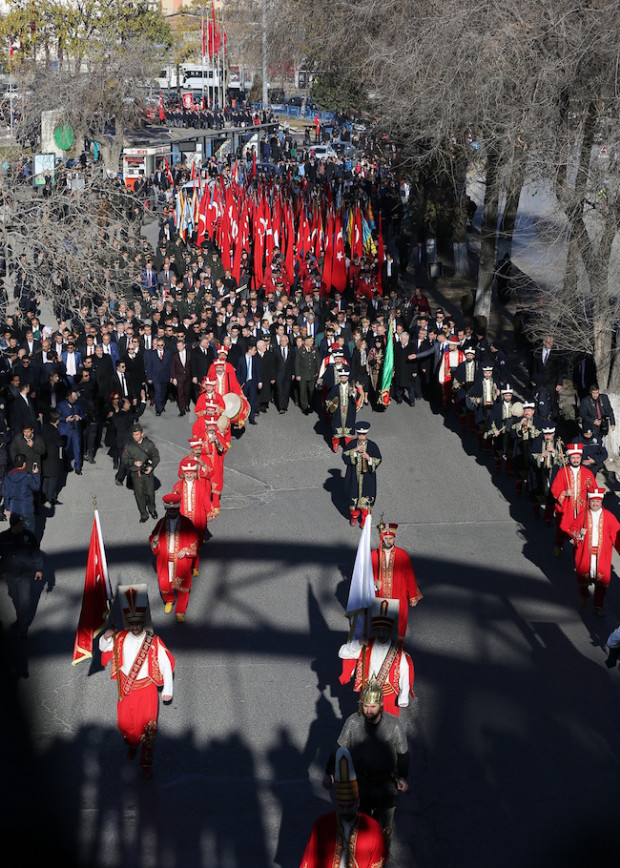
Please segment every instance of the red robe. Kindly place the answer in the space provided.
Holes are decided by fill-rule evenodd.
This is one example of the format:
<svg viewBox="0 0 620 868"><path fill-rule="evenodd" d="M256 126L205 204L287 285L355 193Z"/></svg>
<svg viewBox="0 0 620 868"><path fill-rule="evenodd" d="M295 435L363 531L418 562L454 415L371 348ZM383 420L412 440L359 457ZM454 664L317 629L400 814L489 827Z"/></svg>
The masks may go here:
<svg viewBox="0 0 620 868"><path fill-rule="evenodd" d="M191 488L191 495L187 481L183 479L174 485L173 492L181 494L180 513L185 517L189 518L198 533L200 541L203 541L208 520L214 516L213 512L210 481L198 477Z"/></svg>
<svg viewBox="0 0 620 868"><path fill-rule="evenodd" d="M399 716L399 708L398 701L400 690L400 677L402 664L408 666L409 693L413 699L414 667L410 655L405 652L400 645L392 641L390 648L380 671L377 675L377 679L382 686L384 706L384 710L397 717ZM360 692L363 685L369 680L370 670L371 654L375 639L370 639L365 655L362 648L362 651L357 659L342 659L342 672L339 680L343 684L347 683L355 671L354 692Z"/></svg>
<svg viewBox="0 0 620 868"><path fill-rule="evenodd" d="M385 597L399 600L398 638L400 642L404 641L407 628L408 610L411 601L417 602L423 597L418 588L410 557L404 549L393 546L387 563L382 549L372 551L371 557L377 597Z"/></svg>
<svg viewBox="0 0 620 868"><path fill-rule="evenodd" d="M250 410L249 402L243 392L236 375L234 368L230 363L226 362L223 374L218 377L214 362L210 367L207 374L208 379L215 379L218 381L215 387L215 392L223 397L227 394L232 392L240 396L242 407L237 417L232 420L238 427L243 427L248 417Z"/></svg>
<svg viewBox="0 0 620 868"><path fill-rule="evenodd" d="M341 821L336 811L319 817L315 822L299 868L339 868L345 842ZM365 814L359 813L353 823L349 839L349 858L344 863L349 868L384 868L388 853L382 831L377 821Z"/></svg>
<svg viewBox="0 0 620 868"><path fill-rule="evenodd" d="M142 741L141 765L151 765L152 755L157 727L159 701L157 688L163 686L164 681L158 662L158 653L161 648L169 658L172 670L175 664L174 658L158 636L154 635L146 656L148 674L146 678L135 678L128 693L124 692L131 675L127 676L121 670L120 675L123 700L117 700L117 725L127 744L135 748ZM124 630L117 633L116 642L119 670L124 666L124 642L130 631ZM117 669L114 650L102 652L101 659L103 667L112 662L111 678L116 681L119 676Z"/></svg>
<svg viewBox="0 0 620 868"><path fill-rule="evenodd" d="M568 466L558 471L551 486L551 493L556 502L556 513L559 518L559 528L569 535L573 524L577 523L582 527L584 519L584 514L588 504L587 492L594 490L597 486L595 478L590 470L579 465L576 485L575 476ZM567 490L571 490L571 496L567 497L563 494Z"/></svg>
<svg viewBox="0 0 620 868"><path fill-rule="evenodd" d="M574 519L570 527L570 534L574 541L574 557L578 583L586 587L590 582L594 581L605 586L609 585L611 574L611 566L613 549L620 550L620 524L613 514L602 508L597 514L589 509L579 520ZM593 548L592 541L592 531L593 523L597 519L599 523L598 547ZM596 558L596 578L590 578L591 560L593 554ZM582 529L586 531L584 538L580 539L580 533Z"/></svg>
<svg viewBox="0 0 620 868"><path fill-rule="evenodd" d="M223 411L225 408L225 403L222 396L216 392L214 392L208 396L205 390L199 395L194 409L196 416L204 416L206 413L205 405L208 403L216 404Z"/></svg>
<svg viewBox="0 0 620 868"><path fill-rule="evenodd" d="M149 538L151 548L156 557L156 567L160 592L163 600L167 603L176 601L175 613L184 614L187 608L192 581L192 575L201 539L191 521L183 515L178 515L172 550L169 552L170 519L166 516L159 520ZM171 561L174 565L171 578L169 567Z"/></svg>
<svg viewBox="0 0 620 868"><path fill-rule="evenodd" d="M215 432L213 442L206 431L203 440L203 450L201 454L202 460L213 467L213 472L211 476L211 493L213 505L212 510L214 515L219 514L220 508L220 498L223 488L224 466L224 457L229 447L224 435L219 431ZM200 419L195 422L194 429L202 420ZM200 436L196 434L193 436Z"/></svg>

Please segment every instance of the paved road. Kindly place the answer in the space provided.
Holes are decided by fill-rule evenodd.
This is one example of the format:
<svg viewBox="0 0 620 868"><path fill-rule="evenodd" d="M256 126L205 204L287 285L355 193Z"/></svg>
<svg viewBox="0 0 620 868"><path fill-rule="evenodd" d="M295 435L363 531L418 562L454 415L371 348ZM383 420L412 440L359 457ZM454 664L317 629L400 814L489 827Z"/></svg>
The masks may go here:
<svg viewBox="0 0 620 868"><path fill-rule="evenodd" d="M29 722L30 744L24 744L26 724L2 718L5 752L5 839L44 858L62 844L74 860L92 866L205 866L209 868L297 867L313 818L330 807L320 783L322 767L343 720L356 706L350 690L339 686L337 650L347 631L343 608L359 533L343 517L341 460L330 452L314 421L292 409L284 417L271 412L236 441L227 457L225 497L192 592L187 623L179 626L163 614L146 540L151 525L140 525L132 493L114 486L110 459L100 452L95 466L85 465L83 478L70 477L57 514L47 520L44 538L48 580L24 654L9 630L5 650L22 671L15 693ZM485 464L462 448L460 436L425 407L393 407L383 416L372 415L372 436L383 450L376 515L400 523L399 543L411 551L424 599L410 615L410 648L416 668L416 699L404 715L412 753L412 794L401 798L392 864L398 868L582 865L606 864L575 860L581 836L600 818L611 822L592 833L605 848L610 828L615 830L619 762L620 673L605 670L602 642L620 620L620 595L612 589L605 621L578 612L569 555L554 560L550 531L532 524L528 505L513 500L513 488L502 480L496 487ZM70 666L92 518L92 495L97 497L113 581L149 581L155 626L177 658L173 706L161 709L153 779L147 783L128 762L115 725L115 686L97 665ZM160 495L171 487L191 424L170 409L160 419L147 412L146 428L161 450ZM5 589L1 587L0 612L5 626L12 620Z"/></svg>

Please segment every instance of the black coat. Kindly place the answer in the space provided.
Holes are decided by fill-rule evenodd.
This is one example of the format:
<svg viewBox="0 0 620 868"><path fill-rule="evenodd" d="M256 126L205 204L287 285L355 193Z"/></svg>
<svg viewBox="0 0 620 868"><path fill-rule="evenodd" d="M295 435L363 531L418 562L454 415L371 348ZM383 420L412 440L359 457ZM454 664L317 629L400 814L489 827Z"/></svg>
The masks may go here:
<svg viewBox="0 0 620 868"><path fill-rule="evenodd" d="M64 464L62 456L62 450L65 444L66 439L59 432L58 427L48 422L44 422L41 429L41 436L46 448L42 461L41 471L43 476L54 478L61 476L64 471Z"/></svg>
<svg viewBox="0 0 620 868"><path fill-rule="evenodd" d="M550 350L546 363L542 363L542 349L538 349L533 354L530 367L530 379L534 387L538 389L543 386L551 390L555 390L556 386L561 385L563 377L561 360L554 348Z"/></svg>
<svg viewBox="0 0 620 868"><path fill-rule="evenodd" d="M408 359L408 356L414 354L415 351L411 342L404 348L400 342L395 342L394 349L394 375L393 384L395 388L405 388L411 386L413 382L413 376L417 371L417 364L415 360Z"/></svg>

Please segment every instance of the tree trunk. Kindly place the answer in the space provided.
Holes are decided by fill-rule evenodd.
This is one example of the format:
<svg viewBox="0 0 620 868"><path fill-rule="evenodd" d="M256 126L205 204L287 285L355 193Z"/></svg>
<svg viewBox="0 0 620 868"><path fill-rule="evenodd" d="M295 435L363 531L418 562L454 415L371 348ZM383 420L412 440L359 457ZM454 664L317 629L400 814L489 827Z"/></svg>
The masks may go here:
<svg viewBox="0 0 620 868"><path fill-rule="evenodd" d="M481 233L481 244L476 301L474 311L475 316L484 316L488 320L490 316L493 281L496 259L496 244L498 209L498 174L499 154L495 149L488 151L485 184L485 192Z"/></svg>
<svg viewBox="0 0 620 868"><path fill-rule="evenodd" d="M465 242L453 242L453 254L455 275L461 277L470 277L470 272L467 245Z"/></svg>
<svg viewBox="0 0 620 868"><path fill-rule="evenodd" d="M512 256L512 242L521 194L525 178L526 164L526 154L525 150L518 152L513 165L511 176L504 209L499 229L497 256L498 261L506 254Z"/></svg>

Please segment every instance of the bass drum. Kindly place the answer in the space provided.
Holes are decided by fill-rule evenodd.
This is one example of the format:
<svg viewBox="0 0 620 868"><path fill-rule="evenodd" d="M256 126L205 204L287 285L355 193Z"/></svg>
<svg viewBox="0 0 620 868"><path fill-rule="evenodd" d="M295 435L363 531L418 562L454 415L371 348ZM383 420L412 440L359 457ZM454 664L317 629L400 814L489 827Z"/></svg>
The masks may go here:
<svg viewBox="0 0 620 868"><path fill-rule="evenodd" d="M238 420L242 411L243 407L241 396L233 392L228 392L224 397L225 408L222 414L219 418L222 419L223 416L227 417L230 423L235 424Z"/></svg>

